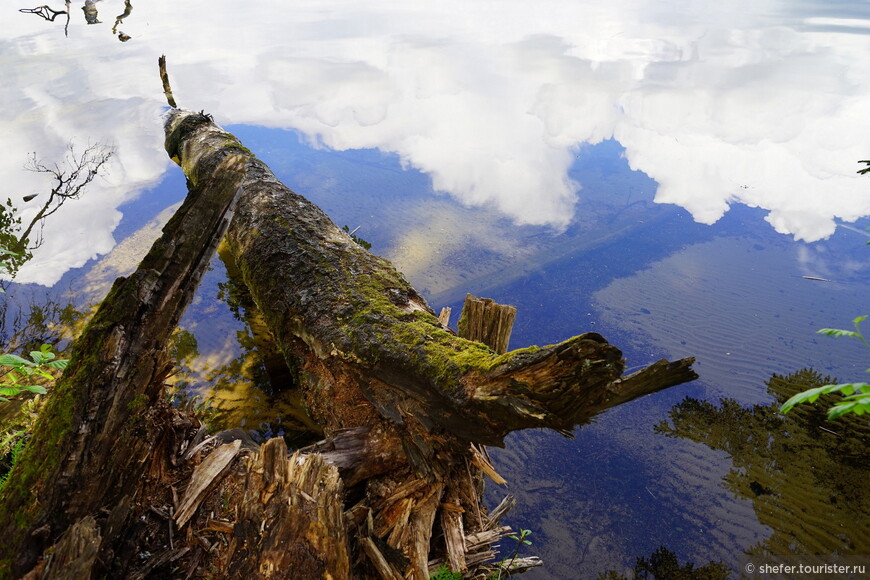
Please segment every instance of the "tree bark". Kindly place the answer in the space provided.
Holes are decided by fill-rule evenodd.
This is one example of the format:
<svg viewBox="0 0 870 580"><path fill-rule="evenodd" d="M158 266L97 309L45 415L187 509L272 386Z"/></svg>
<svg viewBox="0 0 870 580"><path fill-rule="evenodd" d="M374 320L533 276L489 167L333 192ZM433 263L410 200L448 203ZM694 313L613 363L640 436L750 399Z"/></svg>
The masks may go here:
<svg viewBox="0 0 870 580"><path fill-rule="evenodd" d="M171 368L165 349L169 336L190 300L228 223L227 212L236 201L245 164L241 156L218 152L213 162L215 174L195 187L132 277L118 279L90 323L73 347L69 365L54 389L20 461L22 468L13 470L0 496L0 525L2 558L16 575L30 569L43 550L71 525L103 509L113 510L136 488L156 440L164 436L163 428L153 429L167 410L156 404L163 379Z"/></svg>

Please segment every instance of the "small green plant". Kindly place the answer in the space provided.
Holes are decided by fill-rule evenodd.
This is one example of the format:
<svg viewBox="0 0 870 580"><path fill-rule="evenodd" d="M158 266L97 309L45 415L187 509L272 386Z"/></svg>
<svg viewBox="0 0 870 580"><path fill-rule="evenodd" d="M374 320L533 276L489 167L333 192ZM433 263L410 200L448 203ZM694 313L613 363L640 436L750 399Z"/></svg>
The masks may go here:
<svg viewBox="0 0 870 580"><path fill-rule="evenodd" d="M523 545L532 545L531 541L527 539L532 533L532 531L527 529L521 529L519 535L515 534L508 535L507 538L515 541L514 551L509 559L505 559L499 566L498 580L502 580L503 573L507 572L508 576L511 575L510 570L518 555Z"/></svg>
<svg viewBox="0 0 870 580"><path fill-rule="evenodd" d="M7 436L2 443L0 447L9 447L8 453L4 456L0 458L0 489L5 484L12 469L17 463L21 453L27 441L27 437L24 430L20 430Z"/></svg>
<svg viewBox="0 0 870 580"><path fill-rule="evenodd" d="M813 403L822 395L836 392L845 395L843 399L834 404L828 412L828 419L832 420L849 413L860 415L870 412L870 384L863 382L859 383L830 384L804 391L790 398L781 406L780 411L785 414L797 404L806 402ZM856 338L870 349L870 344L860 331L860 324L869 317L866 315L857 317L853 321L855 331L825 328L818 331L819 334L835 337L843 337ZM870 368L866 372L870 373Z"/></svg>
<svg viewBox="0 0 870 580"><path fill-rule="evenodd" d="M453 572L446 564L442 564L431 573L430 580L463 580L464 576L461 572Z"/></svg>
<svg viewBox="0 0 870 580"><path fill-rule="evenodd" d="M52 347L48 344L43 344L38 351L32 351L28 354L32 360L28 360L13 354L6 354L0 355L0 366L9 367L2 375L3 381L0 385L0 401L9 401L8 397L16 396L23 392L28 392L36 394L46 394L46 390L43 386L29 383L36 377L42 377L53 381L54 377L48 369L65 369L69 361L60 359L56 360L56 355L51 351Z"/></svg>
<svg viewBox="0 0 870 580"><path fill-rule="evenodd" d="M349 234L352 240L365 249L370 250L373 244L354 234L359 230L361 226L358 227L351 231L348 225L344 225L342 230Z"/></svg>

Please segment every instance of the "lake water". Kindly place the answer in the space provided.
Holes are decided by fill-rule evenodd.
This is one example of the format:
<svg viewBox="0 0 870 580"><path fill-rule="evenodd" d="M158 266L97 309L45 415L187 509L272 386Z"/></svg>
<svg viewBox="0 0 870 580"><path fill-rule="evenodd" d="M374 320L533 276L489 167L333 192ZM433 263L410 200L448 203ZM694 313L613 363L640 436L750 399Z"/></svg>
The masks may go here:
<svg viewBox="0 0 870 580"><path fill-rule="evenodd" d="M493 457L509 486L488 488L488 502L510 491L520 498L509 524L533 530L533 551L547 563L528 578L592 578L611 569L621 572L662 545L696 567L717 560L736 570L753 554L870 554L866 421L824 426L804 413L777 424L774 395L793 387L769 379L808 367L843 380L862 380L870 355L858 342L815 335L821 327L849 328L854 317L870 313L870 177L856 174L870 154L870 6L865 2L696 1L482 2L350 2L133 4L128 16L122 1L96 3L101 24L87 25L78 4L52 22L7 7L0 22L1 127L6 147L0 168L8 194L27 218L39 203L18 201L48 185L21 168L31 150L47 161L60 160L68 141L112 143L116 151L109 173L45 224L45 243L20 273L6 300L18 302L40 285L72 291L80 304L99 300L113 278L133 268L185 192L184 179L163 152L160 114L165 108L155 60L166 53L178 105L211 113L293 188L374 245L372 251L390 258L434 307L459 307L466 291L516 305L519 311L510 347L554 343L593 329L621 348L631 369L661 358L696 356L699 380L614 409L566 439L549 432L518 432ZM226 422L273 432L298 428L291 404L277 406L268 387L264 393L245 328L217 298L226 275L217 259L182 325L196 337L198 356L188 363L191 392L211 390Z"/></svg>

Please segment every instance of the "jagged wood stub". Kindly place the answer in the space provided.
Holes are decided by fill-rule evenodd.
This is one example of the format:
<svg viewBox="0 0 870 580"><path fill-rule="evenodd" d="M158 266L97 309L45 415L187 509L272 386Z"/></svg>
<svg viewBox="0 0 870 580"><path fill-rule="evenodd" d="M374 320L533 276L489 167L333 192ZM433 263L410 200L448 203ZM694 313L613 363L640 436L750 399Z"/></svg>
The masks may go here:
<svg viewBox="0 0 870 580"><path fill-rule="evenodd" d="M514 306L498 304L491 299L478 297L467 293L458 326L458 335L464 338L485 344L498 354L504 354L507 350L517 310Z"/></svg>

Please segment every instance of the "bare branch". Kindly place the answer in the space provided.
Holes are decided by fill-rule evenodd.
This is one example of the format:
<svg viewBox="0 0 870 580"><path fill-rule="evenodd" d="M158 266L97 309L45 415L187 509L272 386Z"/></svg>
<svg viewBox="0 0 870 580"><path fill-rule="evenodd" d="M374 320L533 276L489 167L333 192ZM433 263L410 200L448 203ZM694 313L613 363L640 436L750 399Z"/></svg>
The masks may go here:
<svg viewBox="0 0 870 580"><path fill-rule="evenodd" d="M159 72L166 98L169 106L175 109L177 105L172 92L166 66L166 55L161 55L158 60Z"/></svg>
<svg viewBox="0 0 870 580"><path fill-rule="evenodd" d="M45 219L55 213L68 199L78 199L83 193L85 188L99 175L104 171L104 167L114 153L114 148L99 142L90 145L79 154L76 150L74 142L68 144L63 166L56 163L51 166L47 165L38 159L35 152L30 154L28 161L25 165L26 170L50 175L54 182L48 198L20 236L18 236L18 247L33 249L42 245L41 232ZM36 225L40 225L39 239L31 244L30 238Z"/></svg>
<svg viewBox="0 0 870 580"><path fill-rule="evenodd" d="M4 250L0 272L13 279L20 267L32 257L32 251L43 244L42 232L45 219L55 213L68 199L79 199L89 184L99 175L103 174L107 163L114 153L113 147L100 143L91 144L80 153L76 149L75 144L71 141L67 146L67 151L61 164L55 163L50 165L40 160L35 152L28 155L24 168L29 171L49 175L52 181L52 187L47 196L39 197L46 200L31 220L24 227L18 209L11 199L0 205L0 249ZM22 196L23 202L28 202L41 195L38 193Z"/></svg>

